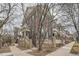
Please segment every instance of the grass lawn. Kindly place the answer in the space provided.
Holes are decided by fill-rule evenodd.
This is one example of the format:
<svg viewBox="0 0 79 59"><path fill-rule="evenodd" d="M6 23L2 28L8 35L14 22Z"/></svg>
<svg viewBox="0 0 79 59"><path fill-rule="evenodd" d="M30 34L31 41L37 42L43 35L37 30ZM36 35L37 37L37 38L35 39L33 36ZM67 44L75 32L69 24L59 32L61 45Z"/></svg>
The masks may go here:
<svg viewBox="0 0 79 59"><path fill-rule="evenodd" d="M11 52L11 51L9 47L3 47L1 48L0 49L0 53L6 53Z"/></svg>
<svg viewBox="0 0 79 59"><path fill-rule="evenodd" d="M75 54L79 54L79 43L75 43L72 48L71 51L71 53Z"/></svg>

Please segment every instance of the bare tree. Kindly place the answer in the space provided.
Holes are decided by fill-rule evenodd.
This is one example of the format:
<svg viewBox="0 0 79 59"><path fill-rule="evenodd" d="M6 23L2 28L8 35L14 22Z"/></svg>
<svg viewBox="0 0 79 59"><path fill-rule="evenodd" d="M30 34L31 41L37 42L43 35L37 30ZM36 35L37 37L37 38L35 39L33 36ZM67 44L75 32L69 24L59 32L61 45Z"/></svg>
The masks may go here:
<svg viewBox="0 0 79 59"><path fill-rule="evenodd" d="M0 25L0 29L4 27L3 26L11 22L14 18L12 19L13 14L14 15L15 6L17 6L17 4L3 3L5 4L0 4L0 9L1 7L0 12L0 18L1 18L0 22L1 20Z"/></svg>
<svg viewBox="0 0 79 59"><path fill-rule="evenodd" d="M69 17L67 18L71 20L74 27L79 37L79 33L76 21L77 21L76 16L77 18L76 13L77 15L76 11L77 12L76 4L64 4L64 9L63 10L67 13L66 17ZM70 23L70 25L71 25L71 24Z"/></svg>

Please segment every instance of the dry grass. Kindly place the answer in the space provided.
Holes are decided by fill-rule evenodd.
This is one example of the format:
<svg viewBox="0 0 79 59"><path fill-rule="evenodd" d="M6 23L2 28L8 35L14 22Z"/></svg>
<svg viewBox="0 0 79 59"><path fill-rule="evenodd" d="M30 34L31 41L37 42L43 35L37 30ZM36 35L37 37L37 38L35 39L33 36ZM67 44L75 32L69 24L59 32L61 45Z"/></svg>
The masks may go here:
<svg viewBox="0 0 79 59"><path fill-rule="evenodd" d="M71 53L75 54L79 54L79 43L75 43L72 48L71 51Z"/></svg>
<svg viewBox="0 0 79 59"><path fill-rule="evenodd" d="M17 46L17 48L21 49L22 50L26 50L32 48L32 43L31 42L21 41L20 41Z"/></svg>
<svg viewBox="0 0 79 59"><path fill-rule="evenodd" d="M22 50L26 50L30 48L18 46L16 47Z"/></svg>
<svg viewBox="0 0 79 59"><path fill-rule="evenodd" d="M4 48L0 48L0 53L4 53L11 52L10 48L8 47L2 47Z"/></svg>

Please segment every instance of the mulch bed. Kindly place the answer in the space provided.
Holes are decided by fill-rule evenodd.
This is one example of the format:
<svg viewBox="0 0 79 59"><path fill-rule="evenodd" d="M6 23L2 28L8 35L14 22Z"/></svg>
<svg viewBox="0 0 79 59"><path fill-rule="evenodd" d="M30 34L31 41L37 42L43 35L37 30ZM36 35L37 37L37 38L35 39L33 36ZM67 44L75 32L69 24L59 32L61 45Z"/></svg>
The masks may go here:
<svg viewBox="0 0 79 59"><path fill-rule="evenodd" d="M62 46L57 46L56 48L54 47L49 47L48 45L48 48L47 48L43 46L41 51L38 51L38 49L32 49L32 51L28 52L29 54L37 56L44 56L50 53L55 51L60 47ZM45 45L47 46L47 44ZM51 46L51 45L50 44L50 46Z"/></svg>
<svg viewBox="0 0 79 59"><path fill-rule="evenodd" d="M33 52L27 52L30 54L37 56L43 56L47 55L47 54L52 52L55 51L57 51L55 50L59 48L57 47L55 48L47 49L43 49L40 51L37 50L39 49L33 50L31 51Z"/></svg>
<svg viewBox="0 0 79 59"><path fill-rule="evenodd" d="M44 49L40 51L39 52L36 48L36 50L32 50L32 52L27 52L30 54L37 56L43 56L47 55L47 54L52 52L56 50L58 48L53 48L51 49Z"/></svg>

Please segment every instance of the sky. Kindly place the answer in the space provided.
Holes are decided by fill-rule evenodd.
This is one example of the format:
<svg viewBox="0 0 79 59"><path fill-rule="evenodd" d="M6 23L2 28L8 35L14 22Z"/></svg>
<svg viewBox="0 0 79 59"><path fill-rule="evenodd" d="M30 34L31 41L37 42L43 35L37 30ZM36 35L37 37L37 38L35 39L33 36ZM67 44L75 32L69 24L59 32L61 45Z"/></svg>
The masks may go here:
<svg viewBox="0 0 79 59"><path fill-rule="evenodd" d="M13 20L13 22L12 22L13 24L6 24L6 25L5 24L3 28L4 30L8 31L8 32L13 33L14 28L13 27L20 27L21 24L23 19L23 15L22 14L23 14L22 11L20 7L18 7L16 8L15 15L16 18ZM75 28L74 27L67 27L66 30L68 30L70 33L74 33L75 32ZM36 4L30 4L28 3L28 4L25 4L25 7L29 7L29 6L32 6ZM58 20L59 23L63 23L64 24L63 22L60 20L65 19L65 17L64 18L60 18ZM17 14L18 16L16 16ZM26 8L25 8L26 9ZM54 14L55 14L55 13ZM58 17L58 16L57 17Z"/></svg>
<svg viewBox="0 0 79 59"><path fill-rule="evenodd" d="M15 13L15 17L14 15L15 19L12 19L14 20L10 23L5 24L3 27L4 31L8 32L13 34L14 28L15 27L20 27L22 23L23 19L23 14L22 10L20 6L19 5L16 9ZM29 7L35 5L35 4L30 3L32 4L27 3L29 4L24 4L24 7ZM25 9L26 11L26 8ZM11 25L11 23L12 23L12 24Z"/></svg>

